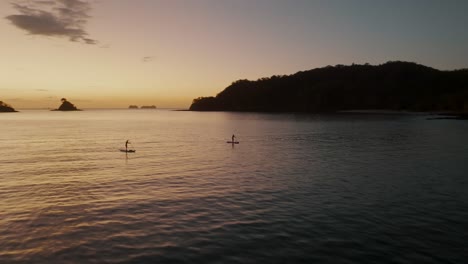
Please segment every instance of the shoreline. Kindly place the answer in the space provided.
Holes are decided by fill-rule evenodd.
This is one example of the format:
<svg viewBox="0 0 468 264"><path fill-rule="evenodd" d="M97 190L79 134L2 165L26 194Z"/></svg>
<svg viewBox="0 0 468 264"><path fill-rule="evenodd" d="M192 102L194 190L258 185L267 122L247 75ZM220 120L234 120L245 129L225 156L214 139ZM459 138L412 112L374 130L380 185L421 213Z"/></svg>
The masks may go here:
<svg viewBox="0 0 468 264"><path fill-rule="evenodd" d="M445 111L426 111L428 112L400 110L364 109L342 110L338 111L316 112L305 112L283 111L225 111L221 110L213 111L202 111L186 109L173 109L169 108L165 109L161 109L158 110L165 110L179 112L215 112L238 113L251 113L274 114L292 114L335 115L350 115L354 114L365 115L386 115L429 116L427 120L440 120L444 119L463 120L468 120L468 113L464 113ZM0 111L0 113L17 113L22 110L27 111L38 111L61 112L80 112L84 109L64 111L56 109L38 108L24 108L13 112L9 111L4 112ZM122 108L91 108L83 110L132 110L134 109ZM155 109L147 109L151 111Z"/></svg>

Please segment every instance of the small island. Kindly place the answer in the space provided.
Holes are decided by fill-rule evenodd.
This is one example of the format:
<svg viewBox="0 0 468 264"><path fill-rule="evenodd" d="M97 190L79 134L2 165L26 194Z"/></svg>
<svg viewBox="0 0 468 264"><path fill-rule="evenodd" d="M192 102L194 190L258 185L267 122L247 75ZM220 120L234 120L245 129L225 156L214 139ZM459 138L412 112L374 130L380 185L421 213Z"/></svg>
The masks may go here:
<svg viewBox="0 0 468 264"><path fill-rule="evenodd" d="M152 106L141 106L141 109L154 109L158 108L154 105L150 105Z"/></svg>
<svg viewBox="0 0 468 264"><path fill-rule="evenodd" d="M8 104L7 104L2 101L0 101L0 112L18 112L15 109Z"/></svg>
<svg viewBox="0 0 468 264"><path fill-rule="evenodd" d="M70 102L65 98L62 98L61 101L62 102L61 106L57 109L51 110L54 111L82 111L75 106L75 105Z"/></svg>
<svg viewBox="0 0 468 264"><path fill-rule="evenodd" d="M132 109L156 109L157 107L155 105L145 106L138 107L137 105L131 105L127 108Z"/></svg>

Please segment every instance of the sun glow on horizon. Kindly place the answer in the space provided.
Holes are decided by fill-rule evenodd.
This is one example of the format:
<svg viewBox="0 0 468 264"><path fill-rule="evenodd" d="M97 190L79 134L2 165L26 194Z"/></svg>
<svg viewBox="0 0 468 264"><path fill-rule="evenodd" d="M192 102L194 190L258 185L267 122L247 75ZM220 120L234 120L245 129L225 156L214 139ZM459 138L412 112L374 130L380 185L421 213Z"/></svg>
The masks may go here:
<svg viewBox="0 0 468 264"><path fill-rule="evenodd" d="M0 2L0 30L3 36L0 45L0 99L17 108L56 108L61 97L68 98L81 108L124 108L131 104L181 108L188 108L193 99L202 96L214 96L237 79L256 79L275 75L292 74L296 72L329 65L359 63L381 64L389 60L413 61L441 69L467 68L468 51L464 47L468 45L468 37L460 22L468 20L456 3L444 3L444 10L451 16L442 18L439 2L427 1L423 10L417 4L387 3L364 3L360 1L326 1L298 1L292 2L260 0L255 2L222 0L182 1L80 1L72 0L64 2L11 0ZM74 18L67 20L60 11L63 6L75 12ZM435 23L432 17L440 17L444 23ZM403 11L397 19L392 11ZM44 12L50 20L42 20ZM435 37L443 34L444 38Z"/></svg>

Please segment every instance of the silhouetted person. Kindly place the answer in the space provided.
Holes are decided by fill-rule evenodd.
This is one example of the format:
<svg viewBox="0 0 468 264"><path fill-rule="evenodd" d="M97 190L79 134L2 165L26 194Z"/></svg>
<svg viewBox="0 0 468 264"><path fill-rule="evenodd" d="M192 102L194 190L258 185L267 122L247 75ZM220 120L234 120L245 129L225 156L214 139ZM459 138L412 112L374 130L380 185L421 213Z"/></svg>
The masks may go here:
<svg viewBox="0 0 468 264"><path fill-rule="evenodd" d="M232 136L232 143L236 142L235 141L235 137L236 138L234 134Z"/></svg>
<svg viewBox="0 0 468 264"><path fill-rule="evenodd" d="M129 140L127 140L125 144L126 152L128 152L128 146Z"/></svg>

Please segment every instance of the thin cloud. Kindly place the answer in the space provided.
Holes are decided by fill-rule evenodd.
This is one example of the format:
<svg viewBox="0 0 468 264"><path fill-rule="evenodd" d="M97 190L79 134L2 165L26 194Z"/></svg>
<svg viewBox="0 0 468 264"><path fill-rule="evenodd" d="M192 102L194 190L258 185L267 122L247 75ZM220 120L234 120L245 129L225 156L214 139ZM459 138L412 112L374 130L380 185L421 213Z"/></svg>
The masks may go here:
<svg viewBox="0 0 468 264"><path fill-rule="evenodd" d="M73 102L84 103L90 103L95 102L95 100L89 99L72 99Z"/></svg>
<svg viewBox="0 0 468 264"><path fill-rule="evenodd" d="M91 5L88 1L76 0L68 0L46 1L31 0L27 1L23 0L18 0L10 4L14 9L20 13L4 17L11 22L15 26L26 31L32 35L38 35L56 37L66 37L73 42L82 42L88 44L97 44L97 40L90 38L85 28L87 21L90 17Z"/></svg>
<svg viewBox="0 0 468 264"><path fill-rule="evenodd" d="M152 56L146 56L142 58L142 61L145 62L150 62L154 60L154 57Z"/></svg>
<svg viewBox="0 0 468 264"><path fill-rule="evenodd" d="M57 4L53 1L36 1L36 3L46 5L54 5Z"/></svg>
<svg viewBox="0 0 468 264"><path fill-rule="evenodd" d="M29 100L21 98L9 98L5 101L9 102L16 101L29 101Z"/></svg>
<svg viewBox="0 0 468 264"><path fill-rule="evenodd" d="M49 91L46 89L35 89L35 91L44 92Z"/></svg>

